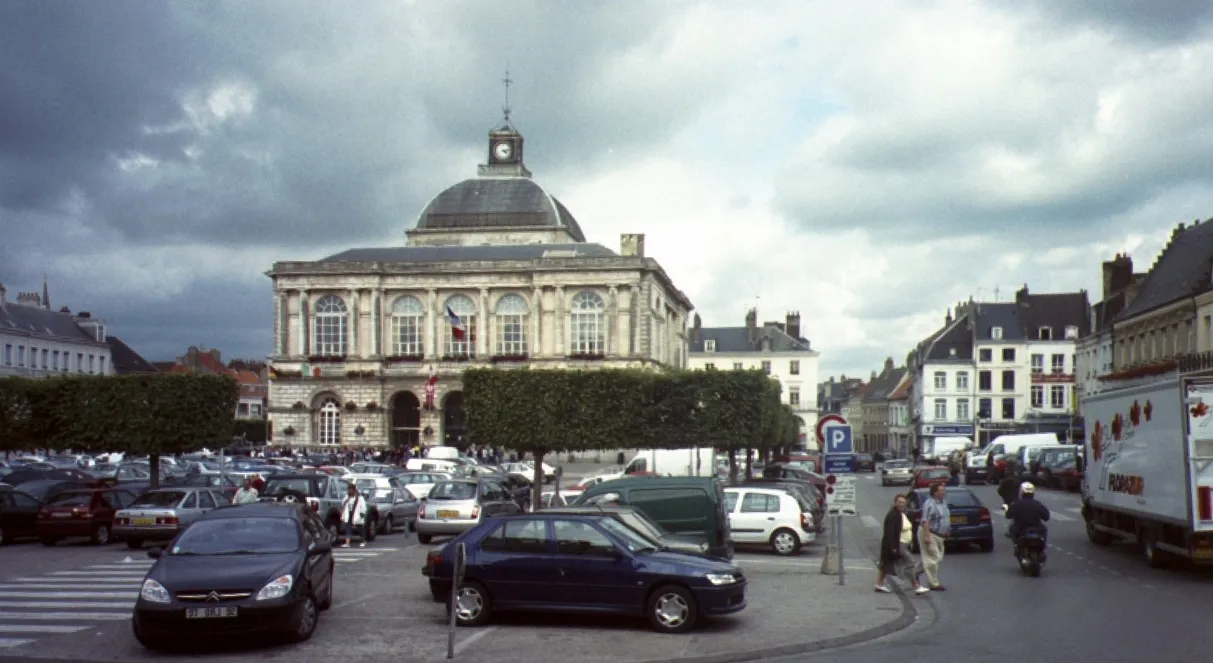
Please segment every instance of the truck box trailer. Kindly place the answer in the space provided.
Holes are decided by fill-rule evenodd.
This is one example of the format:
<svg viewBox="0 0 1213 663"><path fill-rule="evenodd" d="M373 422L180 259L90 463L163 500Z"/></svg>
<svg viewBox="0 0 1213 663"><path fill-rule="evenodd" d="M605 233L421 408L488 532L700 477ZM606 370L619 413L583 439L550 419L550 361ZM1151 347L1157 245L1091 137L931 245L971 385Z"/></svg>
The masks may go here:
<svg viewBox="0 0 1213 663"><path fill-rule="evenodd" d="M1083 513L1088 537L1095 545L1106 545L1120 539L1138 545L1149 566L1161 566L1171 558L1183 558L1198 564L1213 564L1213 375L1184 376L1174 372L1162 377L1126 385L1083 399L1083 406L1088 428L1082 481Z"/></svg>

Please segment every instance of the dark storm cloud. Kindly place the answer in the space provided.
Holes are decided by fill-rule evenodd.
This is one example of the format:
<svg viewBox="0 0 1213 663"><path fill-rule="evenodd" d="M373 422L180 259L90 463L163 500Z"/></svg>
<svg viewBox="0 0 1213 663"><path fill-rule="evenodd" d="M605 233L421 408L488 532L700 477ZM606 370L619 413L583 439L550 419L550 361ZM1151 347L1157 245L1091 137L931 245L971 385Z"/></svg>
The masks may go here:
<svg viewBox="0 0 1213 663"><path fill-rule="evenodd" d="M1071 0L1059 2L1054 0L1034 0L1033 4L1055 29L1071 29L1074 24L1110 29L1133 38L1161 43L1183 41L1208 32L1213 21L1213 4L1205 0ZM1005 3L993 1L992 5L1006 7Z"/></svg>

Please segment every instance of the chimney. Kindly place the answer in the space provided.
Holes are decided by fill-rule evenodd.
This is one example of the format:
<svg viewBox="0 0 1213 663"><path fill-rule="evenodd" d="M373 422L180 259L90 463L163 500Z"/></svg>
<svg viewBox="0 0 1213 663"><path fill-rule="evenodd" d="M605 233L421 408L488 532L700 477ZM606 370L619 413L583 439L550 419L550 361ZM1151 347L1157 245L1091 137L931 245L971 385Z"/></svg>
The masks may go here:
<svg viewBox="0 0 1213 663"><path fill-rule="evenodd" d="M872 370L870 380L875 381L878 377L878 373L874 370Z"/></svg>
<svg viewBox="0 0 1213 663"><path fill-rule="evenodd" d="M701 318L699 314L695 313L693 318L692 337L692 343L700 343L702 339L702 331Z"/></svg>
<svg viewBox="0 0 1213 663"><path fill-rule="evenodd" d="M800 315L798 311L788 312L786 319L786 328L785 330L788 335L798 340L801 338L800 319Z"/></svg>
<svg viewBox="0 0 1213 663"><path fill-rule="evenodd" d="M1016 292L1016 298L1015 300L1018 305L1025 302L1030 294L1029 291L1028 285L1025 283L1021 289Z"/></svg>
<svg viewBox="0 0 1213 663"><path fill-rule="evenodd" d="M71 313L70 308L66 306L62 306L59 310L60 313L65 314L69 314Z"/></svg>
<svg viewBox="0 0 1213 663"><path fill-rule="evenodd" d="M1103 279L1101 301L1105 300L1114 293L1128 288L1133 283L1133 265L1131 257L1127 254L1118 253L1112 261L1106 261L1102 263L1102 275Z"/></svg>
<svg viewBox="0 0 1213 663"><path fill-rule="evenodd" d="M888 375L892 373L895 367L894 361L891 356L886 359L884 367L884 375Z"/></svg>
<svg viewBox="0 0 1213 663"><path fill-rule="evenodd" d="M752 308L746 313L745 323L747 334L747 340L751 345L755 343L757 339L757 308Z"/></svg>
<svg viewBox="0 0 1213 663"><path fill-rule="evenodd" d="M643 258L645 254L645 234L639 234L625 233L621 234L620 247L620 255L623 257L638 257Z"/></svg>
<svg viewBox="0 0 1213 663"><path fill-rule="evenodd" d="M0 283L0 305L3 305L7 303L7 290L3 283Z"/></svg>
<svg viewBox="0 0 1213 663"><path fill-rule="evenodd" d="M945 326L950 326L953 322L952 308L948 308L945 318Z"/></svg>
<svg viewBox="0 0 1213 663"><path fill-rule="evenodd" d="M41 297L38 293L32 292L20 292L18 295L17 303L21 305L36 307L41 307Z"/></svg>

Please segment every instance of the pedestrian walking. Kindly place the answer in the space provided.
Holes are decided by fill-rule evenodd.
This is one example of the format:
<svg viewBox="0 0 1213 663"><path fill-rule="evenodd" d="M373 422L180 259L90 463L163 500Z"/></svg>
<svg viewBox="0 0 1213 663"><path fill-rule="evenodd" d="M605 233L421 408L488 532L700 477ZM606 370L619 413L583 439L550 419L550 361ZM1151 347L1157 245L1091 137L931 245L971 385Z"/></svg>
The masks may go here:
<svg viewBox="0 0 1213 663"><path fill-rule="evenodd" d="M237 505L256 503L259 499L259 491L253 485L251 478L245 478L242 487L236 491L233 497L233 503Z"/></svg>
<svg viewBox="0 0 1213 663"><path fill-rule="evenodd" d="M346 548L350 547L354 528L366 526L367 508L365 502L354 483L348 483L347 497L342 502L342 518L345 536L345 541L341 547ZM359 547L366 547L365 533Z"/></svg>
<svg viewBox="0 0 1213 663"><path fill-rule="evenodd" d="M927 593L929 589L921 585L918 577L921 572L921 565L915 560L911 550L913 527L905 512L908 504L905 495L897 495L891 508L884 519L880 559L880 566L875 587L876 591L886 593L892 592L886 583L887 575L893 575L910 583L915 593L919 595Z"/></svg>
<svg viewBox="0 0 1213 663"><path fill-rule="evenodd" d="M950 532L950 514L946 499L946 487L944 483L935 483L930 490L930 497L923 506L921 523L919 530L919 541L922 552L922 564L930 589L934 591L944 591L945 587L941 583L939 577L939 569L945 554L945 541Z"/></svg>

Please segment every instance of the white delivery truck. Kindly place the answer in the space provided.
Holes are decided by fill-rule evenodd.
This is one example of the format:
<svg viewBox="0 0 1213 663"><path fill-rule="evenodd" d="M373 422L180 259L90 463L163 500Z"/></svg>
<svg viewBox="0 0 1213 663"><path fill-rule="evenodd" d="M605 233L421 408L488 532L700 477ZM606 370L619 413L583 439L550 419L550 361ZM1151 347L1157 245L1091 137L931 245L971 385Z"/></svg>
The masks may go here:
<svg viewBox="0 0 1213 663"><path fill-rule="evenodd" d="M956 451L964 451L974 446L973 441L967 437L946 436L948 437L935 437L929 450L922 454L924 459L938 463L942 463L946 462L951 454Z"/></svg>
<svg viewBox="0 0 1213 663"><path fill-rule="evenodd" d="M1088 397L1083 403L1087 432L1082 482L1083 514L1089 539L1098 546L1117 540L1129 541L1140 547L1149 566L1160 566L1170 557L1185 558L1199 564L1213 564L1213 375L1184 377L1174 372L1164 377L1138 382Z"/></svg>
<svg viewBox="0 0 1213 663"><path fill-rule="evenodd" d="M627 464L624 469L624 475L644 473L666 476L689 476L712 477L717 476L716 451L712 448L686 448L682 449L641 449Z"/></svg>

